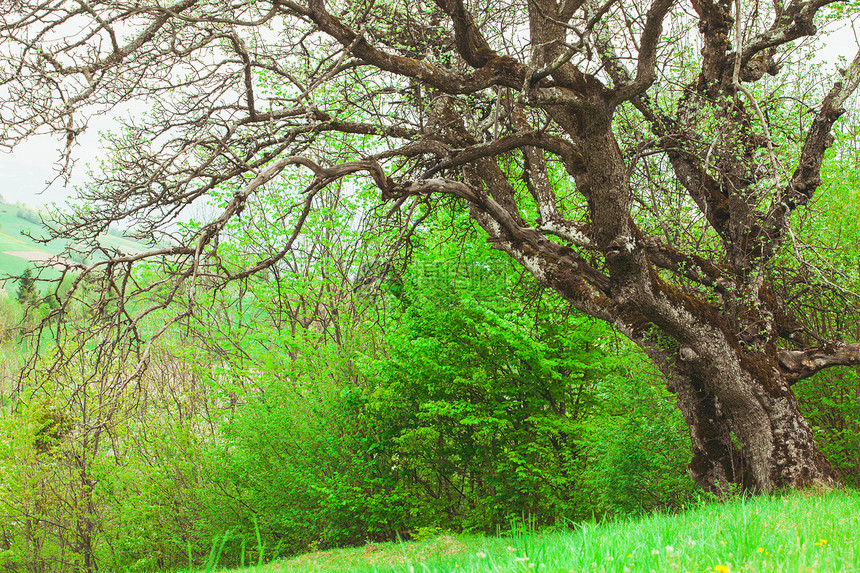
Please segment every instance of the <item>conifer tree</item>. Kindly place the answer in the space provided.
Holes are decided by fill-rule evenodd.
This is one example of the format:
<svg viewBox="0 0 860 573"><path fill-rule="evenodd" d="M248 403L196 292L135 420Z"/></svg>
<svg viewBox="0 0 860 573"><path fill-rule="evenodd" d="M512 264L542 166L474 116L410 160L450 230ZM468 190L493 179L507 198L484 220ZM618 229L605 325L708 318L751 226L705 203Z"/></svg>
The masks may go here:
<svg viewBox="0 0 860 573"><path fill-rule="evenodd" d="M30 305L35 306L39 300L38 292L36 288L36 279L33 277L31 268L27 268L24 272L20 280L17 295L17 299L20 304L25 306Z"/></svg>

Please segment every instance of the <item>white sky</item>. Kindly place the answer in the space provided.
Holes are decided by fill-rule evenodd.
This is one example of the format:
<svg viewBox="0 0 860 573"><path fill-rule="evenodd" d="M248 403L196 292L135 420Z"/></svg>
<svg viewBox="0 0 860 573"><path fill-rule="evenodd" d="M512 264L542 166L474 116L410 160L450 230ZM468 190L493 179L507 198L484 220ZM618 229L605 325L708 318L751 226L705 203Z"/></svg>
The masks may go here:
<svg viewBox="0 0 860 573"><path fill-rule="evenodd" d="M32 138L21 144L11 153L0 153L0 194L6 202L21 202L31 205L46 205L54 202L61 203L73 195L75 185L82 185L86 179L87 163L97 166L100 147L99 131L113 128L117 125L110 117L94 117L89 122L87 129L77 137L77 144L73 149L73 156L76 160L73 172L73 178L66 187L61 179L48 186L48 182L57 177L56 162L61 158L61 150L65 143L51 137L42 135Z"/></svg>
<svg viewBox="0 0 860 573"><path fill-rule="evenodd" d="M59 150L65 143L46 136L35 137L18 146L12 153L0 153L0 194L6 202L22 202L35 206L64 202L74 194L74 186L83 184L86 180L87 164L96 166L100 150L99 131L111 129L117 125L108 117L94 117L89 122L87 130L79 135L74 152L76 163L72 179L66 187L61 180L48 187L47 182L56 177L55 162L60 156ZM831 65L840 55L850 61L858 48L857 41L860 36L860 22L854 21L854 30L850 25L842 24L826 39L824 48L818 52L818 59Z"/></svg>

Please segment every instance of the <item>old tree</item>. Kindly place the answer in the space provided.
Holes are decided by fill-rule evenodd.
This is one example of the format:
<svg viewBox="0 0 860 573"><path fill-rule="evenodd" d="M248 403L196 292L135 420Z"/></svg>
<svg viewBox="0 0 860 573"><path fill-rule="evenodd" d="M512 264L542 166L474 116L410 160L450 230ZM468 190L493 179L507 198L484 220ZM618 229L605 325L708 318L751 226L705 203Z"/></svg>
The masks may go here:
<svg viewBox="0 0 860 573"><path fill-rule="evenodd" d="M237 279L276 264L295 242L320 190L344 177L377 185L388 215L408 228L437 197L448 197L486 231L491 247L505 252L579 311L609 322L642 348L663 371L689 428L694 453L689 472L701 486L720 491L735 484L755 491L835 480L797 407L790 385L826 367L860 363L860 346L827 339L805 326L784 302L774 271L791 252L793 214L813 199L833 127L860 79L859 56L821 90L805 89L794 65L798 44L817 33L816 23L834 0L515 0L508 2L445 0L313 0L161 1L83 0L46 3L6 0L2 12L2 121L5 146L46 130L62 139L62 170L73 164L76 138L92 116L135 101L128 128L110 136L105 165L82 195L84 209L57 232L82 240L103 232L112 221L133 222L141 234L155 237L200 198L227 193L222 212L169 246L96 264L114 300L150 288L124 279L123 270L138 262L167 255L169 268L188 283L205 278L208 285ZM238 269L219 264L219 235L269 181L301 172L312 178L290 209L293 232L280 247ZM137 320L120 304L114 318L134 335Z"/></svg>

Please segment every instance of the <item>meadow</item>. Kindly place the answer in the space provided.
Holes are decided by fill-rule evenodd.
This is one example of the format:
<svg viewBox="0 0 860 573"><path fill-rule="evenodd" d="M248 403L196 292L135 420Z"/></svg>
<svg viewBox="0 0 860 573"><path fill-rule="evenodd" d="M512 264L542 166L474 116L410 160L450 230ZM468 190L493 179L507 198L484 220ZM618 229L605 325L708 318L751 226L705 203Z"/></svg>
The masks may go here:
<svg viewBox="0 0 860 573"><path fill-rule="evenodd" d="M236 569L232 571L316 573L354 572L361 573L512 573L518 572L577 573L694 572L704 573L763 572L827 573L860 571L860 492L848 489L840 491L806 492L750 498L740 496L725 503L703 501L697 506L673 515L659 513L631 520L569 524L568 529L536 529L526 522L515 524L510 533L493 536L461 535L443 532L423 532L416 541L379 543L305 554L288 560L275 561L266 565ZM214 570L215 550L207 570Z"/></svg>
<svg viewBox="0 0 860 573"><path fill-rule="evenodd" d="M5 203L0 200L0 282L7 276L19 276L28 268L34 268L38 262L59 256L65 250L65 242L58 240L45 242L41 241L47 231L42 223L42 216L48 217L48 213L27 205ZM138 252L144 249L143 245L113 232L100 236L98 241L100 246L109 249L115 248L125 252ZM52 279L59 276L59 272L46 267L41 273L42 278ZM10 280L6 286L6 291L14 294L18 281ZM83 262L86 258L81 256L75 262Z"/></svg>

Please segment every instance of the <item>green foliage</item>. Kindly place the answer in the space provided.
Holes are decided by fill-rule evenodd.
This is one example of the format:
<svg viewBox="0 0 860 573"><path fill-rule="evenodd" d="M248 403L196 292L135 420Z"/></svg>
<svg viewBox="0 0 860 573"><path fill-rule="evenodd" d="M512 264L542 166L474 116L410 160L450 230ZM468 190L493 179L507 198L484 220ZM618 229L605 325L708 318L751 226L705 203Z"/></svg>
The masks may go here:
<svg viewBox="0 0 860 573"><path fill-rule="evenodd" d="M410 488L416 514L422 525L456 524L460 527L491 530L508 524L512 516L533 513L546 522L588 513L577 484L585 458L581 455L582 425L593 404L593 392L611 367L605 349L609 330L576 314L557 312L559 303L547 304L535 318L524 311L522 303L500 295L483 299L486 289L501 291L506 287L504 274L494 276L502 284L485 284L467 294L456 284L427 283L408 275L404 295L411 301L386 337L391 356L367 365L366 371L376 389L370 399L370 405L393 435L394 464ZM461 265L490 265L466 258Z"/></svg>
<svg viewBox="0 0 860 573"><path fill-rule="evenodd" d="M278 543L280 552L292 553L313 545L321 547L359 543L366 539L392 539L403 527L406 512L396 479L379 453L381 437L366 416L363 394L359 387L353 387L349 353L333 345L321 345L314 348L305 346L295 361L285 360L256 379L257 390L247 397L247 403L224 426L224 442L210 451L213 468L232 484L236 510L244 514L244 527L248 528L250 516L244 508L255 514L261 532L269 545ZM273 342L285 342L295 348L300 341L273 338Z"/></svg>
<svg viewBox="0 0 860 573"><path fill-rule="evenodd" d="M0 492L0 538L4 539L0 552L0 564L10 570L53 571L78 571L83 569L83 557L80 544L74 544L73 538L84 539L92 516L84 502L86 492L74 465L66 455L71 453L67 447L73 428L73 421L61 408L44 400L19 399L0 408L0 432L5 437L0 443L0 458L3 462L2 477L3 488Z"/></svg>
<svg viewBox="0 0 860 573"><path fill-rule="evenodd" d="M815 203L805 212L798 230L804 262L783 281L795 310L824 337L831 338L836 331L844 334L852 341L860 341L860 315L855 308L860 291L860 189L857 162L858 144L853 126L848 126L836 136L842 140L842 154L830 159L822 172L824 183L818 190ZM847 485L860 486L860 380L857 369L844 367L826 370L793 386L801 410L811 425L816 442Z"/></svg>
<svg viewBox="0 0 860 573"><path fill-rule="evenodd" d="M801 409L812 427L816 442L833 467L847 484L854 487L860 486L860 378L856 369L840 368L823 372L795 386L795 392Z"/></svg>
<svg viewBox="0 0 860 573"><path fill-rule="evenodd" d="M8 346L7 352L4 353L7 359L16 353L14 341L16 333L19 331L23 318L22 310L18 304L9 298L5 291L0 290L0 343Z"/></svg>
<svg viewBox="0 0 860 573"><path fill-rule="evenodd" d="M4 486L0 491L0 536L3 540L2 556L10 570L55 571L80 571L103 570L154 571L186 560L190 549L198 559L205 555L212 535L200 511L203 494L214 489L199 462L200 445L207 437L206 424L196 424L194 412L203 413L206 396L196 395L179 367L170 373L171 362L160 353L150 374L129 387L123 383L124 364L114 356L102 355L103 363L81 357L66 362L38 385L29 379L22 380L22 390L3 402L0 431L5 438L0 447Z"/></svg>
<svg viewBox="0 0 860 573"><path fill-rule="evenodd" d="M509 525L513 516L535 515L541 523L557 523L602 512L640 511L645 506L595 505L592 488L598 481L587 468L608 458L601 443L618 437L595 425L607 420L631 420L630 425L646 415L642 407L620 412L614 404L618 379L629 374L620 368L616 338L605 325L581 317L563 302L522 279L505 256L487 252L471 231L447 238L432 227L414 241L413 259L406 271L382 286L388 294L389 311L373 315L373 299L343 298L326 278L340 274L338 258L307 260L305 274L283 274L248 283L244 292L211 292L208 326L197 333L202 344L187 357L190 363L212 365L204 375L215 398L231 405L218 418L220 439L207 446L202 463L222 490L205 500L201 512L213 530L228 530L247 542L254 522L271 554L389 539L439 528L494 530ZM677 460L628 467L631 482L668 494L649 503L648 508L674 506L683 492L676 466L668 479L658 473ZM661 417L650 420L654 432L678 432L656 444L685 444L685 430ZM317 250L344 248L342 236L320 239ZM226 542L223 558L233 563L241 554L238 543ZM634 401L656 400L654 386L646 383ZM331 212L314 223L325 229L345 228L329 225ZM319 293L312 307L305 302L308 292ZM267 238L249 238L248 248ZM677 447L679 460L689 448Z"/></svg>
<svg viewBox="0 0 860 573"><path fill-rule="evenodd" d="M147 423L148 428L136 427L140 420L118 428L116 438L124 445L123 458L114 459L102 454L91 470L98 483L94 502L111 513L109 519L102 518L99 559L108 570L154 571L186 561L189 551L198 559L208 550L209 539L221 531L211 527L204 510L208 490L218 485L209 483L206 468L200 464L202 437L193 435L189 424Z"/></svg>
<svg viewBox="0 0 860 573"><path fill-rule="evenodd" d="M368 403L394 436L393 463L408 486L418 523L427 526L441 524L488 531L507 526L513 516L534 515L542 523L587 517L596 512L613 515L679 507L694 495L693 485L686 473L690 447L684 422L660 384L660 374L636 360L637 351L620 343L607 326L571 311L564 302L525 281L502 256L485 252L473 237L429 248L426 258L417 257L392 292L403 305L385 334L389 353L386 359L366 362L364 370L375 389Z"/></svg>
<svg viewBox="0 0 860 573"><path fill-rule="evenodd" d="M586 472L586 481L593 496L593 510L603 514L618 516L645 513L657 510L672 511L690 504L697 494L697 488L687 474L687 466L691 456L688 432L684 421L674 404L674 398L660 386L661 376L645 359L628 351L626 368L613 377L611 389L603 395L603 407L588 426L592 445L592 460Z"/></svg>
<svg viewBox="0 0 860 573"><path fill-rule="evenodd" d="M320 548L415 537L442 530L497 530L528 514L538 526L656 511L675 511L692 504L697 492L685 472L690 453L686 428L658 374L605 325L585 318L516 272L506 256L486 251L482 238L452 212L435 214L412 238L411 260L401 272L390 271L384 283L374 278L377 237L364 241L345 213L336 203L314 211L307 251L240 286L217 290L199 289L195 317L153 350L151 368L137 386L123 383L121 374L135 367L108 356L72 364L40 385L51 401L29 396L5 401L0 459L11 486L1 493L0 536L6 541L0 561L11 568L28 560L67 570L84 569L87 554L103 570L153 571L204 563L215 554L224 566ZM845 368L794 387L822 448L850 484L858 484L860 382L855 371ZM825 210L810 211L798 232L838 246L826 260L846 276L841 286L855 289L858 266L850 250L860 248L852 188L832 173L819 201ZM240 271L290 230L289 217L258 221L259 213L247 214L257 222L222 250L224 268ZM786 288L810 288L798 310L813 313L810 301L821 295L837 310L820 313L820 324L850 319L848 299L814 281L785 280ZM487 559L507 567L516 556L547 563L554 550L533 540ZM633 552L637 565L652 565L649 546L673 543L654 536ZM8 325L19 320L21 309L12 301L3 303ZM149 285L162 279L154 266L136 277ZM599 544L583 553L582 560L605 558ZM153 315L140 331L157 329L164 315ZM275 196L265 198L263 213L277 207ZM831 226L821 213L831 213L840 223ZM368 249L350 258L358 243Z"/></svg>

